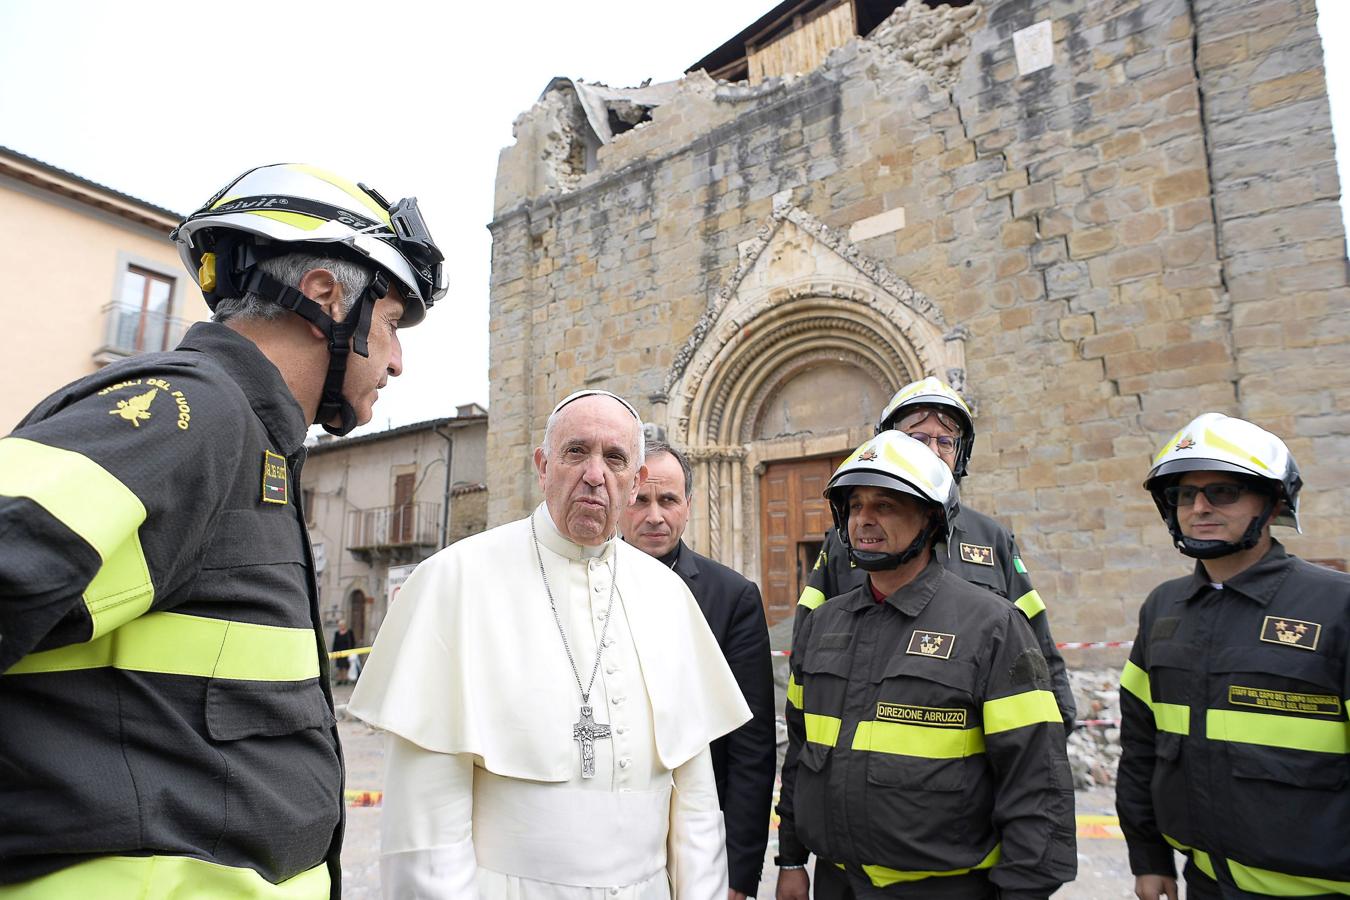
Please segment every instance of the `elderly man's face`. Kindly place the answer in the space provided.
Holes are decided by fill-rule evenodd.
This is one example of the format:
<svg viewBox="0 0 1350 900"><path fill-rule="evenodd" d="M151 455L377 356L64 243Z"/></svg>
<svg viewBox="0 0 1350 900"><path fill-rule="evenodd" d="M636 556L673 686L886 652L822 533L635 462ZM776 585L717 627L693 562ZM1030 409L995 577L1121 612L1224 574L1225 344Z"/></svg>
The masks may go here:
<svg viewBox="0 0 1350 900"><path fill-rule="evenodd" d="M639 481L646 476L646 468L637 466L637 432L632 414L612 398L601 396L586 396L565 406L554 423L547 455L542 447L535 451L535 464L549 513L562 534L578 544L595 547L614 535L619 516L635 495Z"/></svg>

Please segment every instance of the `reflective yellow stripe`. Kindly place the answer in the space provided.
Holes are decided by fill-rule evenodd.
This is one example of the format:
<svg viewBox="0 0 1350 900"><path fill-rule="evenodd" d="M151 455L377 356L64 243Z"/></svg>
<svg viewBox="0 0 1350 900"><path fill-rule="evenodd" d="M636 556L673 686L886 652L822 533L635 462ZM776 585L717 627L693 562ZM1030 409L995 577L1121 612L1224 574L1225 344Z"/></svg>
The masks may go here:
<svg viewBox="0 0 1350 900"><path fill-rule="evenodd" d="M1206 442L1217 449L1223 450L1239 458L1244 459L1269 472L1271 468L1264 462L1241 447L1223 438L1210 428L1206 428L1205 434Z"/></svg>
<svg viewBox="0 0 1350 900"><path fill-rule="evenodd" d="M1332 894L1350 895L1350 881L1342 881L1284 874L1247 866L1228 859L1229 869L1236 885L1245 891L1275 896L1293 897Z"/></svg>
<svg viewBox="0 0 1350 900"><path fill-rule="evenodd" d="M328 221L320 217L296 212L260 209L252 209L250 210L242 210L243 213L269 218L303 230L309 231L316 230Z"/></svg>
<svg viewBox="0 0 1350 900"><path fill-rule="evenodd" d="M319 676L318 654L314 633L310 629L276 627L163 612L148 614L92 642L27 655L6 672L6 676L107 667L144 672L259 681L301 681Z"/></svg>
<svg viewBox="0 0 1350 900"><path fill-rule="evenodd" d="M86 861L24 883L0 886L0 900L67 900L71 898L115 897L163 900L170 898L233 898L237 900L327 900L330 894L330 879L326 864L321 864L279 884L271 884L253 869L229 867L192 858L167 856L125 857L111 856Z"/></svg>
<svg viewBox="0 0 1350 900"><path fill-rule="evenodd" d="M787 689L786 696L788 704L798 709L802 709L803 697L803 687L795 682L795 675L790 674Z"/></svg>
<svg viewBox="0 0 1350 900"><path fill-rule="evenodd" d="M1186 705L1163 703L1154 703L1153 710L1157 730L1189 736L1190 710Z"/></svg>
<svg viewBox="0 0 1350 900"><path fill-rule="evenodd" d="M364 206L386 225L390 225L391 221L389 212L381 207L368 193L355 184L331 172L326 171L307 164L291 164L289 168L309 174L342 190Z"/></svg>
<svg viewBox="0 0 1350 900"><path fill-rule="evenodd" d="M1045 690L1034 690L1002 698L983 703L984 735L990 735L1040 723L1062 723L1062 718L1053 694Z"/></svg>
<svg viewBox="0 0 1350 900"><path fill-rule="evenodd" d="M815 588L807 586L803 591L797 604L813 611L827 600L822 591Z"/></svg>
<svg viewBox="0 0 1350 900"><path fill-rule="evenodd" d="M1208 709L1206 713L1206 732L1209 739L1317 752L1340 754L1350 753L1350 723L1338 721L1326 721L1279 715L1239 711Z"/></svg>
<svg viewBox="0 0 1350 900"><path fill-rule="evenodd" d="M1131 661L1127 661L1121 676L1121 687L1135 696L1151 708L1158 730L1185 735L1189 735L1189 708L1184 705L1152 702L1151 685L1148 673Z"/></svg>
<svg viewBox="0 0 1350 900"><path fill-rule="evenodd" d="M1029 621L1034 618L1045 610L1046 606L1037 591L1033 589L1017 599L1014 603L1025 615Z"/></svg>
<svg viewBox="0 0 1350 900"><path fill-rule="evenodd" d="M808 713L804 713L804 721L807 741L832 747L837 743L838 735L842 724L839 718Z"/></svg>
<svg viewBox="0 0 1350 900"><path fill-rule="evenodd" d="M146 509L133 492L101 466L82 454L11 436L0 440L0 495L30 498L90 545L99 555L103 563L82 595L93 624L92 638L96 638L143 614L153 602L154 588L137 531L146 518Z"/></svg>
<svg viewBox="0 0 1350 900"><path fill-rule="evenodd" d="M858 724L850 749L857 751L868 751L935 759L961 758L985 752L984 734L979 728L965 729L941 728L882 721L865 721Z"/></svg>
<svg viewBox="0 0 1350 900"><path fill-rule="evenodd" d="M868 876L874 886L879 888L902 882L912 882L934 877L947 877L967 874L973 871L987 869L997 864L1001 857L1001 844L996 844L989 854L978 863L971 867L942 871L907 871L890 869L882 866L863 865L862 869Z"/></svg>
<svg viewBox="0 0 1350 900"><path fill-rule="evenodd" d="M1212 861L1208 853L1182 844L1164 833L1163 839L1176 849L1191 856L1192 860L1201 871L1213 879L1217 879Z"/></svg>
<svg viewBox="0 0 1350 900"><path fill-rule="evenodd" d="M1131 661L1127 661L1123 670L1120 683L1121 687L1134 695L1146 705L1152 707L1151 686L1148 673Z"/></svg>

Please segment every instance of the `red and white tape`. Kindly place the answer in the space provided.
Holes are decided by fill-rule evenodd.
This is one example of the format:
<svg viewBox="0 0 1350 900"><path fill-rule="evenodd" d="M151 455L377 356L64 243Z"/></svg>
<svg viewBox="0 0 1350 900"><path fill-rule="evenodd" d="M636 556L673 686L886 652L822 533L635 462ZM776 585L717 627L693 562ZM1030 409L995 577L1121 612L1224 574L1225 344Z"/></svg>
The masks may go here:
<svg viewBox="0 0 1350 900"><path fill-rule="evenodd" d="M1056 647L1060 649L1089 649L1112 648L1129 648L1133 647L1133 641L1104 641L1100 642L1056 642ZM770 650L771 655L777 657L787 657L791 655L791 650Z"/></svg>

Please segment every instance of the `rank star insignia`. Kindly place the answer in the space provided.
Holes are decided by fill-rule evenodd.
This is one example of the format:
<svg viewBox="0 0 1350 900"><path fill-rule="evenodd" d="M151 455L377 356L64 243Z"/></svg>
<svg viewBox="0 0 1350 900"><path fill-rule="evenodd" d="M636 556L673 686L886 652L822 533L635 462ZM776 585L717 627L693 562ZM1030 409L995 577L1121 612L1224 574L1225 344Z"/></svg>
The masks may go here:
<svg viewBox="0 0 1350 900"><path fill-rule="evenodd" d="M954 634L917 630L912 633L910 641L906 651L907 654L945 659L950 659L956 636Z"/></svg>
<svg viewBox="0 0 1350 900"><path fill-rule="evenodd" d="M960 546L960 554L963 561L970 563L993 567L993 547L969 544L962 542Z"/></svg>
<svg viewBox="0 0 1350 900"><path fill-rule="evenodd" d="M1317 623L1276 616L1265 616L1259 640L1307 650L1315 650L1319 641L1321 625Z"/></svg>
<svg viewBox="0 0 1350 900"><path fill-rule="evenodd" d="M109 411L110 415L120 416L138 428L141 421L146 420L152 416L148 409L156 396L159 389L155 387L144 393L133 397L128 400L117 400L116 408Z"/></svg>

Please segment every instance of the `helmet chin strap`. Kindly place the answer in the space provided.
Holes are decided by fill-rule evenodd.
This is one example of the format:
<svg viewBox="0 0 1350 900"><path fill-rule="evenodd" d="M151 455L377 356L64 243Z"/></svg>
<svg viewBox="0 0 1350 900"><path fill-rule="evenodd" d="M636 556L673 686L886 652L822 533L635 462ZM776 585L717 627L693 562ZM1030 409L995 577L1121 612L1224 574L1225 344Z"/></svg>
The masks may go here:
<svg viewBox="0 0 1350 900"><path fill-rule="evenodd" d="M931 516L927 523L907 548L899 554L862 551L853 548L841 532L841 537L848 546L849 556L856 566L868 572L886 571L897 568L914 559L929 543L937 527L934 520Z"/></svg>
<svg viewBox="0 0 1350 900"><path fill-rule="evenodd" d="M336 321L319 305L299 291L284 284L257 268L253 268L243 279L243 289L257 294L297 314L320 330L327 338L329 362L314 423L320 425L330 434L340 437L349 433L357 426L355 409L342 393L346 374L349 353L354 352L364 358L369 358L368 337L375 302L387 295L389 288L388 276L382 271L377 271L371 283L356 302L346 320Z"/></svg>
<svg viewBox="0 0 1350 900"><path fill-rule="evenodd" d="M1235 554L1255 547L1260 541L1264 527L1271 517L1278 503L1278 498L1273 497L1268 500L1264 509L1260 515L1253 517L1239 541L1235 542L1216 540L1202 540L1185 536L1180 529L1177 513L1174 508L1167 523L1175 545L1183 555L1202 560L1219 558Z"/></svg>

